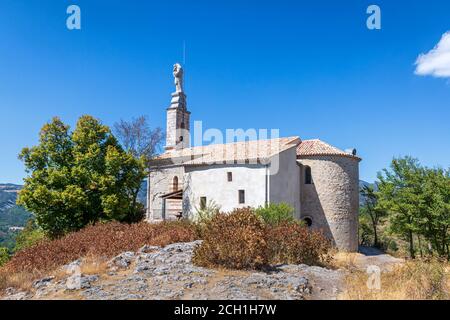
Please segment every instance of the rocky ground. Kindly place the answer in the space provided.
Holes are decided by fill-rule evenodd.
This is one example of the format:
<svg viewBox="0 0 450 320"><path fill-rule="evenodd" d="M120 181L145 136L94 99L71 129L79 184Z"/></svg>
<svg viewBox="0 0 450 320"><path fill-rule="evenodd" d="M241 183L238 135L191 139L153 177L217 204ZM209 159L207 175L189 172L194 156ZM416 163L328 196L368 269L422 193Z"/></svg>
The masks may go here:
<svg viewBox="0 0 450 320"><path fill-rule="evenodd" d="M249 299L253 300L264 299L300 300L307 299L336 299L344 289L344 278L348 270L342 268L337 270L301 265L282 265L269 272L214 270L194 266L191 261L193 250L201 241L173 244L163 248L146 245L137 252L125 252L111 260L101 269L84 268L85 261L77 260L65 266L54 276L49 276L34 282L31 289L27 292L9 288L3 298L11 300L36 299L129 300L151 299L155 300L170 299L189 299L198 300L209 299L226 300ZM369 252L365 254L355 254L353 261L357 268L363 269L372 264L376 264L385 269L401 261L390 256Z"/></svg>
<svg viewBox="0 0 450 320"><path fill-rule="evenodd" d="M98 274L81 274L77 272L83 265L83 261L75 261L63 267L61 274L66 276L49 276L33 283L33 289L27 292L19 291L11 288L7 290L7 294L3 299L86 299L91 300L114 299L153 299L157 300L166 299L212 299L225 300L248 299L335 299L342 288L344 271L328 269L303 265L283 265L270 272L259 272L216 270L207 269L195 266L191 262L192 253L194 248L199 245L199 241L189 243L183 243L173 244L163 248L147 246L142 248L137 252L126 252L110 260L105 271Z"/></svg>

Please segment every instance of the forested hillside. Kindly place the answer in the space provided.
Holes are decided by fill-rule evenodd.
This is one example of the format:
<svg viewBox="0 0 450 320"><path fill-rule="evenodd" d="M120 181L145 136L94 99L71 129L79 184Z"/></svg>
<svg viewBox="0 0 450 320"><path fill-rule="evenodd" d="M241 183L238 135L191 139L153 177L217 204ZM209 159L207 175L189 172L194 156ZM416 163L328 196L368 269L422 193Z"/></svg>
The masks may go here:
<svg viewBox="0 0 450 320"><path fill-rule="evenodd" d="M21 228L25 226L26 222L31 218L31 214L21 207L16 205L17 194L21 187L13 184L0 184L0 247L4 246L11 248L14 243L14 237Z"/></svg>

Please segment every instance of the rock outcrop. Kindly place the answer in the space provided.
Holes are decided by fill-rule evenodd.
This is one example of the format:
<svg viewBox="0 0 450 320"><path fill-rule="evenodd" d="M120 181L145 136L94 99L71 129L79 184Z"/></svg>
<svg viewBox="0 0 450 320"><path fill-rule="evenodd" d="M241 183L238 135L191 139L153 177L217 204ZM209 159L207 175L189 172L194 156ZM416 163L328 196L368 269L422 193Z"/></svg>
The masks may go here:
<svg viewBox="0 0 450 320"><path fill-rule="evenodd" d="M82 262L76 261L62 268L62 270L71 270L67 277L60 279L53 277L48 277L35 281L31 292L18 292L12 289L7 290L6 299L78 299L99 300L150 299L154 300L171 299L210 299L227 300L250 299L281 299L286 300L297 299L335 299L340 290L344 272L339 270L331 270L303 265L287 265L277 266L271 272L213 270L199 267L192 264L191 260L194 248L202 242L196 241L189 243L177 243L162 248L151 246L145 246L137 252L125 252L110 260L107 264L107 270L101 274L87 275L72 271L78 267L82 270Z"/></svg>

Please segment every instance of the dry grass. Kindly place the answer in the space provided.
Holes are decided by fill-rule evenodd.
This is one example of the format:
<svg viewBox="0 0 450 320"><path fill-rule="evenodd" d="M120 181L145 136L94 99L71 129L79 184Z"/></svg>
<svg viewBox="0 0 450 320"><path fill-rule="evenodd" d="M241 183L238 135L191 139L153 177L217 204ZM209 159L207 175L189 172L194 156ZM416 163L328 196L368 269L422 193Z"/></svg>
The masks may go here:
<svg viewBox="0 0 450 320"><path fill-rule="evenodd" d="M359 253L340 252L336 250L333 250L335 251L331 253L332 257L332 263L328 266L334 269L339 269L354 270L358 268L358 264L357 262L358 260L362 255Z"/></svg>
<svg viewBox="0 0 450 320"><path fill-rule="evenodd" d="M104 259L100 259L94 256L89 256L84 259L82 264L81 264L80 268L81 273L85 275L91 275L102 274L107 273L108 269L108 260L103 258Z"/></svg>
<svg viewBox="0 0 450 320"><path fill-rule="evenodd" d="M368 277L368 273L353 270L346 278L346 290L340 297L340 299L351 300L445 300L450 299L450 268L448 262L430 261L409 261L402 265L397 266L390 272L381 273L381 290L370 290L367 285Z"/></svg>
<svg viewBox="0 0 450 320"><path fill-rule="evenodd" d="M5 289L11 287L25 291L29 291L32 287L32 283L37 279L46 276L41 272L37 271L31 272L20 272L12 273L2 269L0 271L0 292Z"/></svg>
<svg viewBox="0 0 450 320"><path fill-rule="evenodd" d="M52 271L58 277L58 268L79 258L83 258L82 273L87 274L96 274L106 270L106 261L115 256L125 251L136 251L144 245L150 245L165 246L172 243L193 241L199 238L195 226L188 222L167 222L156 224L150 224L145 222L134 224L123 224L114 222L89 226L77 232L72 233L60 239L54 240L46 240L16 253L10 261L0 269L0 291L9 287L20 288L26 290L30 288L33 281L47 275Z"/></svg>

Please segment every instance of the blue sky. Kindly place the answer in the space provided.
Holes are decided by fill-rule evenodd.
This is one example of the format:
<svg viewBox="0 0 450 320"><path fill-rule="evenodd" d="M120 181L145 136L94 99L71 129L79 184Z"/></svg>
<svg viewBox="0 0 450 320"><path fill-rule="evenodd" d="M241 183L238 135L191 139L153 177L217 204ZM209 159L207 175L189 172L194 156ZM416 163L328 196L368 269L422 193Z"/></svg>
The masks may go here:
<svg viewBox="0 0 450 320"><path fill-rule="evenodd" d="M169 104L174 82L170 71L174 62L183 60L183 42L186 41L185 87L193 120L202 120L205 128L279 128L282 136L299 135L302 139L319 138L341 148L356 147L363 158L360 173L362 180L373 181L378 171L388 165L393 156L413 155L427 165L450 166L450 78L416 75L414 64L419 54L428 52L436 46L444 33L450 30L450 1L368 1L358 0L336 1L196 1L34 0L0 0L0 182L20 183L25 174L23 164L16 158L22 147L36 145L39 128L56 114L72 126L81 114L92 114L109 125L122 118L129 119L143 114L148 115L153 126L165 127L165 109ZM69 4L79 5L82 13L82 30L70 31L66 28L66 10ZM382 14L382 29L373 31L366 29L366 8L371 4L379 4Z"/></svg>

